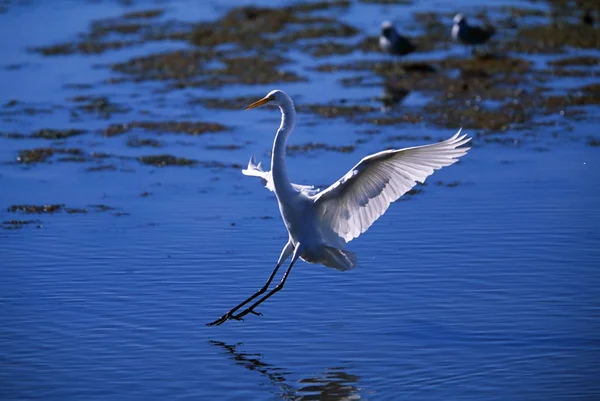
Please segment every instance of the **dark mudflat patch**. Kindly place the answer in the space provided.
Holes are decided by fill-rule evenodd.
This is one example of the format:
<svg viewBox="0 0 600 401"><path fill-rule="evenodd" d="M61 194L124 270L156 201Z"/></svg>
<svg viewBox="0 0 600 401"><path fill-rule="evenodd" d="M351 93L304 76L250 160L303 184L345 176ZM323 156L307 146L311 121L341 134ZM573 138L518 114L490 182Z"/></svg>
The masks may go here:
<svg viewBox="0 0 600 401"><path fill-rule="evenodd" d="M154 139L148 138L131 137L127 139L127 146L132 148L149 147L157 148L162 147L162 144L158 141Z"/></svg>
<svg viewBox="0 0 600 401"><path fill-rule="evenodd" d="M213 133L226 131L231 129L221 124L212 122L171 121L158 122L144 121L133 121L133 122L121 124L112 124L104 130L104 135L109 137L123 134L136 129L140 129L149 132L160 133L171 133L193 135L200 135L208 133Z"/></svg>
<svg viewBox="0 0 600 401"><path fill-rule="evenodd" d="M113 171L117 171L117 166L113 164L99 164L101 165L91 166L87 168L86 169L87 172L100 172Z"/></svg>
<svg viewBox="0 0 600 401"><path fill-rule="evenodd" d="M412 4L412 0L359 0L360 3L370 4L387 5L408 5Z"/></svg>
<svg viewBox="0 0 600 401"><path fill-rule="evenodd" d="M29 214L38 214L47 213L51 214L53 213L62 211L65 205L63 204L53 204L39 205L24 204L20 205L13 205L9 206L7 210L12 213L19 212Z"/></svg>
<svg viewBox="0 0 600 401"><path fill-rule="evenodd" d="M7 210L12 213L35 214L51 214L64 212L68 214L89 214L90 209L95 212L102 212L115 210L115 208L110 206L101 204L99 205L88 205L88 207L68 207L64 204L52 204L38 205L25 204L21 205L10 205ZM11 220L14 224L18 224L22 225L23 220ZM39 220L27 220L33 222L39 222Z"/></svg>
<svg viewBox="0 0 600 401"><path fill-rule="evenodd" d="M404 124L408 123L413 124L419 123L425 121L425 116L420 113L412 113L406 112L401 115L391 116L381 116L365 118L359 121L360 122L383 126L390 125L395 125Z"/></svg>
<svg viewBox="0 0 600 401"><path fill-rule="evenodd" d="M297 154L304 153L308 153L320 150L337 152L344 153L349 153L354 152L355 146L351 145L339 146L327 145L329 144L310 142L312 143L308 143L300 145L288 145L286 148L288 155L292 156Z"/></svg>
<svg viewBox="0 0 600 401"><path fill-rule="evenodd" d="M175 166L190 166L198 164L198 161L191 159L169 155L152 155L148 156L141 156L136 159L141 163L158 167Z"/></svg>
<svg viewBox="0 0 600 401"><path fill-rule="evenodd" d="M447 186L445 187L453 188L458 186L462 184L460 181L454 181L448 182L440 181L436 181L435 184L437 186Z"/></svg>
<svg viewBox="0 0 600 401"><path fill-rule="evenodd" d="M42 225L42 221L37 219L33 220L17 220L13 219L11 220L7 220L3 221L2 226L3 229L10 230L21 229L25 226L31 225L35 225L36 228L42 228L41 223Z"/></svg>
<svg viewBox="0 0 600 401"><path fill-rule="evenodd" d="M203 106L203 107L215 109L234 110L243 110L247 106L264 96L264 93L258 93L254 96L246 96L231 98L220 97L214 98L205 97L203 98L196 98L189 102L193 105L198 104Z"/></svg>
<svg viewBox="0 0 600 401"><path fill-rule="evenodd" d="M95 211L98 212L104 212L111 211L115 210L115 207L110 206L106 204L92 204L87 206L94 208Z"/></svg>
<svg viewBox="0 0 600 401"><path fill-rule="evenodd" d="M148 156L141 156L136 159L141 163L158 167L177 166L199 166L207 168L213 168L220 169L227 168L242 169L241 165L236 163L228 164L217 161L202 161L169 155L152 155Z"/></svg>
<svg viewBox="0 0 600 401"><path fill-rule="evenodd" d="M337 118L342 117L351 119L365 114L379 111L379 108L371 106L361 105L346 105L344 101L339 104L330 104L326 105L318 104L300 105L296 108L300 112L310 112L325 118Z"/></svg>
<svg viewBox="0 0 600 401"><path fill-rule="evenodd" d="M333 55L345 55L349 54L358 49L355 45L332 41L320 43L311 43L300 46L299 48L303 51L309 54L313 57L317 58L322 57L329 57Z"/></svg>
<svg viewBox="0 0 600 401"><path fill-rule="evenodd" d="M65 207L64 210L66 213L71 214L86 214L88 213L88 209L84 208L77 208Z"/></svg>
<svg viewBox="0 0 600 401"><path fill-rule="evenodd" d="M248 85L306 81L305 77L285 69L288 60L280 55L292 47L302 49L312 54L345 53L350 51L349 46L340 51L342 45L312 44L313 39L351 38L360 33L356 28L335 18L323 16L322 10L350 7L350 1L339 0L335 1L302 3L276 8L247 6L232 8L220 18L213 21L194 23L162 19L162 10L128 13L120 17L97 20L90 24L89 29L73 41L35 48L31 50L47 56L79 54L96 54L157 41L177 41L191 44L192 49L164 52L137 57L111 65L113 71L122 74L121 78L110 80L115 84L129 79L135 82L153 80L166 81L169 89L192 87L218 88L230 84L243 84ZM225 45L233 46L232 50L224 51L219 48ZM221 66L215 66L215 61L220 62ZM310 41L300 46L300 42Z"/></svg>
<svg viewBox="0 0 600 401"><path fill-rule="evenodd" d="M518 34L520 41L511 43L521 52L555 52L560 51L567 46L578 48L596 49L600 48L600 30L589 25L580 23L576 24L561 21L557 23L545 25L525 26L519 29Z"/></svg>
<svg viewBox="0 0 600 401"><path fill-rule="evenodd" d="M57 140L60 139L65 139L70 137L77 136L84 134L85 132L84 130L72 129L41 129L31 134L29 138L37 138Z"/></svg>
<svg viewBox="0 0 600 401"><path fill-rule="evenodd" d="M589 138L587 141L587 145L591 147L600 147L600 139L594 138Z"/></svg>
<svg viewBox="0 0 600 401"><path fill-rule="evenodd" d="M79 113L94 114L106 119L110 118L114 113L126 113L130 111L130 109L114 103L104 96L95 96L81 95L68 99L78 104L72 111Z"/></svg>
<svg viewBox="0 0 600 401"><path fill-rule="evenodd" d="M160 9L150 9L148 10L134 11L123 14L122 18L125 19L151 19L159 17L163 15L164 14L164 10Z"/></svg>
<svg viewBox="0 0 600 401"><path fill-rule="evenodd" d="M212 150L225 150L230 151L242 149L245 147L235 144L229 144L227 145L210 145L205 147L205 149Z"/></svg>
<svg viewBox="0 0 600 401"><path fill-rule="evenodd" d="M554 66L562 67L575 66L595 66L600 64L600 58L591 56L577 56L573 57L568 57L555 60L548 62L549 65Z"/></svg>
<svg viewBox="0 0 600 401"><path fill-rule="evenodd" d="M72 129L40 129L28 135L19 133L0 133L0 136L13 139L40 139L59 140L66 139L70 137L77 136L84 134L85 132L84 130Z"/></svg>
<svg viewBox="0 0 600 401"><path fill-rule="evenodd" d="M57 148L48 147L44 148L40 148L28 149L19 151L17 158L17 162L27 164L41 163L44 162L49 161L49 158L55 155L66 155L65 157L71 156L82 157L84 156L84 150L77 148ZM65 161L69 161L68 159Z"/></svg>

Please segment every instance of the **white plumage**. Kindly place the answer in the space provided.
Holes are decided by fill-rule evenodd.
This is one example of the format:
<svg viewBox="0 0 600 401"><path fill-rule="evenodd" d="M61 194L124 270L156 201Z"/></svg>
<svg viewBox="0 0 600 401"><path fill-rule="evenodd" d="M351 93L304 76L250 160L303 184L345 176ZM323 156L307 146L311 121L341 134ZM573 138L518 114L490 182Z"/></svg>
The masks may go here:
<svg viewBox="0 0 600 401"><path fill-rule="evenodd" d="M243 174L260 178L266 187L275 193L283 221L288 231L289 239L282 251L276 267L263 288L209 325L221 324L229 319L240 319L248 313L255 313L254 308L282 288L294 263L300 258L310 263L318 263L344 272L356 266L357 258L353 253L344 249L345 244L362 234L387 210L390 205L418 183L422 183L436 170L454 163L470 149L462 146L471 140L465 135L460 135L460 130L451 138L438 143L396 150L387 150L365 157L339 180L323 191L310 186L294 184L288 178L285 160L285 150L288 137L295 125L295 110L291 98L282 91L274 90L264 98L250 105L247 110L270 102L279 106L282 113L282 122L274 140L271 161L271 171L265 171L253 156ZM290 255L294 255L280 284L241 313L235 314L237 310L262 294L267 290L275 274L281 265Z"/></svg>
<svg viewBox="0 0 600 401"><path fill-rule="evenodd" d="M388 209L389 205L414 187L417 183L421 183L436 170L454 163L467 152L468 148L458 148L471 140L466 135L460 136L460 130L452 137L439 143L420 146L397 150L387 150L365 157L342 178L325 190L314 197L323 230L329 229L347 243L363 233Z"/></svg>

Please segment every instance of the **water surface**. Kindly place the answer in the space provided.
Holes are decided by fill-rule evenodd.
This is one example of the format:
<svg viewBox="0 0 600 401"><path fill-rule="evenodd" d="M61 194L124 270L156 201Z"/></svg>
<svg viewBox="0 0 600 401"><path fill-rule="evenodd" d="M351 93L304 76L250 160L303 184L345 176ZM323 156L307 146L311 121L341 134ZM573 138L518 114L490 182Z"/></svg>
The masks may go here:
<svg viewBox="0 0 600 401"><path fill-rule="evenodd" d="M266 108L248 112L209 108L189 101L204 97L259 96L278 86L303 104L345 100L377 107L383 84L375 74L367 77L375 84L346 88L339 80L353 73L318 73L312 68L320 63L367 59L387 61L385 55L359 52L317 60L295 48L286 55L296 61L287 67L309 78L304 82L258 85L231 84L217 89L190 88L165 92L162 82L106 82L118 76L106 66L136 56L191 46L177 41L146 44L100 54L45 57L29 49L75 39L92 21L150 8L165 9L162 20L209 21L222 15L238 2L45 2L33 1L6 5L0 21L4 35L0 73L1 132L29 134L43 128L86 130L84 134L58 140L0 137L0 243L1 267L0 392L2 400L134 399L247 399L398 400L479 399L548 400L594 399L599 395L600 272L600 162L597 145L598 105L587 106L578 118L539 116L535 121L549 121L553 124L496 132L464 127L474 137L473 148L459 163L434 174L420 192L396 202L372 228L348 247L359 256L360 267L347 273L299 262L283 290L259 308L264 315L209 328L204 326L259 288L267 278L287 238L273 194L239 172L252 153L266 163L279 118L277 110ZM449 129L428 122L380 126L301 112L290 144L325 143L334 146L354 144L353 153L319 150L295 153L289 160L290 175L297 182L324 186L336 180L362 157L385 148L411 146L450 137L458 127ZM455 12L452 1L396 6L357 2L332 14L360 30L359 37L377 34L379 22L393 14L395 22L411 24L411 13L424 11ZM228 131L199 135L141 132L112 137L103 134L109 125L134 121L211 121L229 126ZM81 148L86 160L68 163L55 154L44 163L17 163L20 150L38 147ZM152 167L138 162L136 156L167 153L206 162L219 161L225 165ZM105 96L125 110L107 116L75 110L74 96ZM12 205L64 204L56 213L28 214L9 210ZM413 90L403 101L399 114L421 109L430 96ZM450 45L414 57L418 59L469 56L460 47ZM127 147L130 137L158 140L161 148ZM597 83L598 65L580 79L581 84ZM573 86L558 78L543 84L564 91ZM505 1L484 3L494 8L518 3ZM544 66L543 55L522 55ZM568 55L600 52L568 48ZM547 4L531 3L531 9L550 10ZM90 171L90 167L106 165L115 167Z"/></svg>

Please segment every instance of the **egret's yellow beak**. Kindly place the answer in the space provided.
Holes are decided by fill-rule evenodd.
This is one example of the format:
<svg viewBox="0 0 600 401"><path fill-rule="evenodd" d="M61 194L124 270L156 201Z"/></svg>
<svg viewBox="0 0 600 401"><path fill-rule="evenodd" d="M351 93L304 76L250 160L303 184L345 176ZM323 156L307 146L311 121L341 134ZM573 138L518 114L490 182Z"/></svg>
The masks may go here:
<svg viewBox="0 0 600 401"><path fill-rule="evenodd" d="M267 96L251 104L244 109L245 110L249 110L263 105L275 99L271 96Z"/></svg>

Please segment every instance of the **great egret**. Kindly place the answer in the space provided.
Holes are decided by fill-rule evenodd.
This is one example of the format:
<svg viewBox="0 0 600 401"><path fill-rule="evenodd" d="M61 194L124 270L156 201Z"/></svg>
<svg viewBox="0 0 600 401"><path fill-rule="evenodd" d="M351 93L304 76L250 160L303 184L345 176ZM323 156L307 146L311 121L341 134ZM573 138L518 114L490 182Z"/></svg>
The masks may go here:
<svg viewBox="0 0 600 401"><path fill-rule="evenodd" d="M473 50L476 45L484 44L494 35L495 31L493 27L483 28L477 26L469 25L466 18L463 14L456 14L453 20L453 26L451 32L452 39L460 42L463 44L473 46Z"/></svg>
<svg viewBox="0 0 600 401"><path fill-rule="evenodd" d="M282 115L281 123L274 140L271 159L271 171L266 172L252 158L244 174L261 178L269 189L275 193L283 221L288 231L289 237L272 272L264 286L251 296L208 325L219 325L230 319L239 320L249 313L260 315L255 308L283 287L295 262L300 258L309 263L317 263L343 271L351 270L358 262L355 254L343 249L346 244L364 232L386 211L390 204L407 192L418 182L422 182L437 169L454 163L470 148L460 147L471 140L465 135L460 136L460 130L451 138L438 143L396 150L385 150L365 157L339 180L323 191L317 190L310 186L304 186L291 183L288 177L285 156L286 142L294 127L296 115L292 99L283 91L273 90L268 95L246 107L246 111L265 104L279 105ZM266 292L280 266L291 254L292 259L279 284L265 295L237 314L238 310Z"/></svg>
<svg viewBox="0 0 600 401"><path fill-rule="evenodd" d="M399 34L390 21L384 21L381 26L381 33L379 39L379 46L383 51L395 56L400 56L409 54L416 50L416 46L412 43L410 39Z"/></svg>

